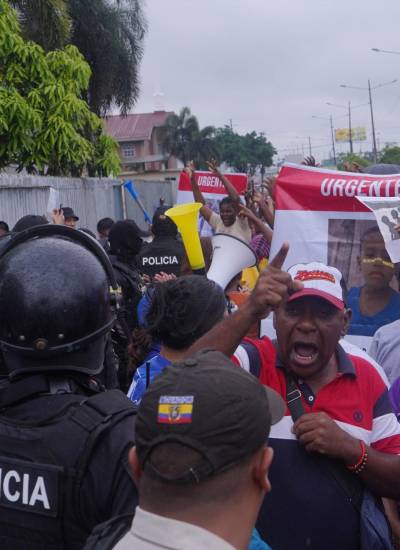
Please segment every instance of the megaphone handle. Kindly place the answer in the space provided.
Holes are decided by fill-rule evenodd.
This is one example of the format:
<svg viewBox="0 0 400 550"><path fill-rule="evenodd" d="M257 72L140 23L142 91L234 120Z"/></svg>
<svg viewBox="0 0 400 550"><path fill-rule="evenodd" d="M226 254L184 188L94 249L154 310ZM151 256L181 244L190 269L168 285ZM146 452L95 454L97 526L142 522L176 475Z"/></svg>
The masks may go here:
<svg viewBox="0 0 400 550"><path fill-rule="evenodd" d="M199 275L204 276L206 275L206 271L205 266L204 268L194 269L192 270L194 275Z"/></svg>

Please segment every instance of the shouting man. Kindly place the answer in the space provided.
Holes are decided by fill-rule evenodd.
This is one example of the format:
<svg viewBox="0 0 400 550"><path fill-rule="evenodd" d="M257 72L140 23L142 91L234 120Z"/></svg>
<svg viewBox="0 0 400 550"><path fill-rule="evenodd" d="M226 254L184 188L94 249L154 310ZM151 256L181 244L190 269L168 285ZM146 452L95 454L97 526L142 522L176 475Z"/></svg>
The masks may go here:
<svg viewBox="0 0 400 550"><path fill-rule="evenodd" d="M266 385L278 391L288 404L286 415L271 431L270 442L276 457L271 471L272 493L264 502L259 518L258 527L262 535L273 548L296 549L359 549L361 540L371 548L373 543L365 527L364 514L359 512L369 502L372 510L372 524L383 524L383 536L389 539L384 518L372 495L396 499L400 497L400 429L390 404L386 386L377 370L364 359L347 354L338 343L349 322L351 313L346 307L341 285L342 275L334 268L318 263L294 266L287 273L281 270L288 248L286 244L262 274L249 300L235 313L215 327L198 341L190 350L212 347L231 355L251 324L258 318L265 317L273 308L277 340L273 342L267 338L245 342L236 352L236 361L251 371Z"/></svg>

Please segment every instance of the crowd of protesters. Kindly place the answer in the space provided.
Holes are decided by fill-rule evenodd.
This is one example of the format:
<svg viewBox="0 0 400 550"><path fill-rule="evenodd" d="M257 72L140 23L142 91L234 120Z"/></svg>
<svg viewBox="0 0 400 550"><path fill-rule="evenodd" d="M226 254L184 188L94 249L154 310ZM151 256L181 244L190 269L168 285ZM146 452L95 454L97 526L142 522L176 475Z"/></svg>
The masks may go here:
<svg viewBox="0 0 400 550"><path fill-rule="evenodd" d="M70 206L54 210L51 221L35 213L24 216L12 228L0 221L0 509L0 547L5 549L84 548L208 550L394 549L400 539L400 422L400 365L399 360L400 294L392 283L398 272L388 254L377 226L361 236L359 263L364 285L348 289L339 269L319 262L296 264L287 271L282 269L291 243L284 243L275 257L269 258L274 226L275 177L267 178L257 190L250 185L243 199L212 158L207 166L227 190L217 213L208 206L198 186L193 162L185 168L192 186L194 200L203 204L199 212L215 232L233 237L250 247L257 259L255 280L245 272L234 273L225 288L206 277L214 254L211 237L200 238L205 264L205 274L193 272L177 227L163 203L155 210L150 228L143 230L132 220L100 219L96 234L79 226L79 218ZM373 337L369 354L344 340L345 334L363 334ZM260 321L273 315L274 337L260 334Z"/></svg>

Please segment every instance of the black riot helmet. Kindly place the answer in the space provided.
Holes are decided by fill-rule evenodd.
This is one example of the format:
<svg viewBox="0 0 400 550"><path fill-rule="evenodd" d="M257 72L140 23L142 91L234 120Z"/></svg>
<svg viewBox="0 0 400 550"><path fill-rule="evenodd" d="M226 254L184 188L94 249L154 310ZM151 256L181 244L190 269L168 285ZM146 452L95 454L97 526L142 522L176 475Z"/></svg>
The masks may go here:
<svg viewBox="0 0 400 550"><path fill-rule="evenodd" d="M53 225L44 225L31 228L17 234L0 249L0 345L9 375L13 376L34 370L40 371L69 370L92 374L100 372L103 368L105 339L115 319L113 310L118 304L118 290L111 264L103 248L92 238L81 232L65 226Z"/></svg>

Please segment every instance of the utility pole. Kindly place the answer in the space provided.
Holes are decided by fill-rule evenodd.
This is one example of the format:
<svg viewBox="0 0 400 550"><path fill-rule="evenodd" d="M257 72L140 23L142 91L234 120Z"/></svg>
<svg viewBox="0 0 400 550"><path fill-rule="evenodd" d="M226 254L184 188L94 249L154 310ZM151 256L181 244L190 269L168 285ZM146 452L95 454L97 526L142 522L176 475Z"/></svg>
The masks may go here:
<svg viewBox="0 0 400 550"><path fill-rule="evenodd" d="M377 148L376 139L375 128L373 110L372 100L371 85L369 78L368 80L369 104L370 104L371 124L372 128L373 148L374 162L377 163L378 161Z"/></svg>
<svg viewBox="0 0 400 550"><path fill-rule="evenodd" d="M334 130L333 123L332 115L330 115L331 136L332 138L332 146L334 162L335 166L337 165L336 153L335 142Z"/></svg>
<svg viewBox="0 0 400 550"><path fill-rule="evenodd" d="M233 123L232 119L229 119L230 130L233 132Z"/></svg>
<svg viewBox="0 0 400 550"><path fill-rule="evenodd" d="M309 149L309 154L311 158L312 155L312 149L311 142L311 138L309 135L308 139Z"/></svg>
<svg viewBox="0 0 400 550"><path fill-rule="evenodd" d="M341 84L340 87L353 89L360 90L368 90L371 119L372 132L373 144L373 151L374 161L377 162L377 158L378 156L377 151L376 138L374 118L373 112L372 95L372 91L385 86L391 85L397 82L399 80L395 79L391 81L379 84L372 87L369 79L368 82L368 87L350 86L345 84ZM400 52L385 51L385 53L400 53ZM373 48L374 51L384 51L376 49L378 48Z"/></svg>
<svg viewBox="0 0 400 550"><path fill-rule="evenodd" d="M348 105L348 110L349 128L349 137L350 153L353 153L353 149L352 130L351 111L351 103L349 100Z"/></svg>
<svg viewBox="0 0 400 550"><path fill-rule="evenodd" d="M353 140L352 129L351 108L351 102L349 101L347 105L343 105L327 102L327 105L331 106L338 107L345 109L348 113L348 124L349 140L348 138L350 149L350 153L353 153Z"/></svg>
<svg viewBox="0 0 400 550"><path fill-rule="evenodd" d="M336 151L335 144L335 136L333 122L333 118L331 114L329 117L324 117L313 115L312 114L312 118L317 119L325 120L330 122L330 133L332 144L332 152L335 166L336 165L337 165ZM347 105L345 108L347 109Z"/></svg>

